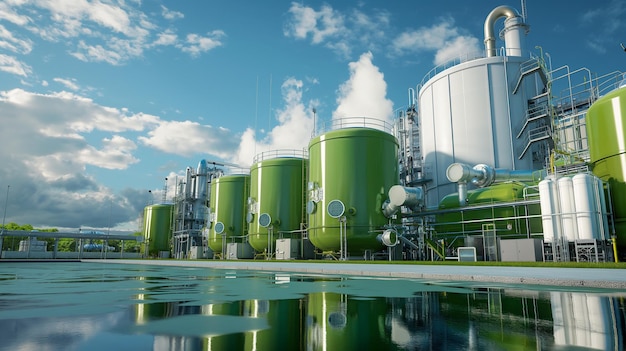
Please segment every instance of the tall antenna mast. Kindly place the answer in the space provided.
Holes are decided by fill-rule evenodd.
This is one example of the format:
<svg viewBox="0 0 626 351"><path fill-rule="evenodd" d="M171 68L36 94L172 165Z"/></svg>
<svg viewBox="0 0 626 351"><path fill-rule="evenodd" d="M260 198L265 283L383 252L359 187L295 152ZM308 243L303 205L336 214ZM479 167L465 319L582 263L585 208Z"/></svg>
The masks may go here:
<svg viewBox="0 0 626 351"><path fill-rule="evenodd" d="M268 123L268 129L267 133L269 133L271 130L271 126L272 108L272 74L270 74L270 78L269 87L270 90L269 95L269 104Z"/></svg>
<svg viewBox="0 0 626 351"><path fill-rule="evenodd" d="M521 0L522 16L524 23L527 23L527 15L526 2L525 0Z"/></svg>
<svg viewBox="0 0 626 351"><path fill-rule="evenodd" d="M259 83L259 77L257 74L256 81L256 86L255 107L255 115L254 142L254 156L252 157L256 156L257 137L258 137L257 133L258 117L258 103L259 87L258 89Z"/></svg>
<svg viewBox="0 0 626 351"><path fill-rule="evenodd" d="M164 204L166 203L167 193L167 182L168 178L165 178L165 181L163 190L162 203Z"/></svg>

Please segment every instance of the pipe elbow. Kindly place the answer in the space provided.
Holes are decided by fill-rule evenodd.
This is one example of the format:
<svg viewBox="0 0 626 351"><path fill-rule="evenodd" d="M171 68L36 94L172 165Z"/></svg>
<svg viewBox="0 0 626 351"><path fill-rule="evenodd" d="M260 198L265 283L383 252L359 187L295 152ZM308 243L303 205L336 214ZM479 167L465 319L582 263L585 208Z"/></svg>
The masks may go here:
<svg viewBox="0 0 626 351"><path fill-rule="evenodd" d="M449 181L454 183L463 182L467 182L471 177L471 169L468 165L460 163L454 163L449 165L446 171L446 175Z"/></svg>
<svg viewBox="0 0 626 351"><path fill-rule="evenodd" d="M495 8L490 12L486 18L484 25L484 41L486 53L486 57L492 57L496 55L495 43L494 26L495 22L500 18L503 17L511 18L516 17L520 17L516 10L509 6L503 5Z"/></svg>

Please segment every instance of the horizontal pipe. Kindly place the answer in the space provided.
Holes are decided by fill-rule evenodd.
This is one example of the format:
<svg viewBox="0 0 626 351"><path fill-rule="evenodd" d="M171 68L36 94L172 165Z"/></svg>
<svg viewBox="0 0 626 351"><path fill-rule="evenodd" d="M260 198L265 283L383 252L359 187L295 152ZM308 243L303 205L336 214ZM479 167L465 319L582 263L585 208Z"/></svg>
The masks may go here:
<svg viewBox="0 0 626 351"><path fill-rule="evenodd" d="M484 164L479 164L473 167L466 164L458 163L453 163L447 168L446 173L449 181L458 183L463 182L470 182L479 187L485 187L499 182L514 181L528 182L531 181L538 181L542 179L544 175L542 171L530 170L519 170L497 169Z"/></svg>
<svg viewBox="0 0 626 351"><path fill-rule="evenodd" d="M403 205L413 210L418 210L420 206L422 206L424 197L422 188L405 187L401 185L394 185L389 189L388 194L389 199L383 204L383 214L389 218L395 214Z"/></svg>

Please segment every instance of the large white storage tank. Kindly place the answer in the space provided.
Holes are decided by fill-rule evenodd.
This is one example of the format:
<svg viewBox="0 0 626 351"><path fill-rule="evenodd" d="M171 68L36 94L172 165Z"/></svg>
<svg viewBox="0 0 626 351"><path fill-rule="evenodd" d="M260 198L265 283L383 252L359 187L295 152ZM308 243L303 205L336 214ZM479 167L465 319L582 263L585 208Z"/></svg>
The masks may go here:
<svg viewBox="0 0 626 351"><path fill-rule="evenodd" d="M424 169L424 177L433 181L427 185L426 206L433 209L444 196L456 191L456 185L447 181L446 170L451 163L486 164L495 168L504 168L512 170L527 170L541 168L542 164L533 165L532 153L526 153L519 159L528 141L525 137L517 138L518 131L524 124L529 99L540 94L546 85L535 73L521 78L524 65L531 57L518 56L524 51L520 48L526 27L513 9L502 5L492 11L485 23L486 57L460 63L437 74L425 82L419 91L418 102L421 130L421 138ZM507 17L511 27L505 28L507 49L497 51L494 47L493 30L488 30L499 17ZM500 54L511 54L517 56L497 56ZM513 42L514 48L508 48L509 42Z"/></svg>
<svg viewBox="0 0 626 351"><path fill-rule="evenodd" d="M542 217L542 223L545 243L559 242L562 238L560 210L560 204L557 197L558 189L556 180L550 179L545 179L539 182L538 186L540 197L540 205Z"/></svg>
<svg viewBox="0 0 626 351"><path fill-rule="evenodd" d="M606 207L602 181L593 175L583 173L575 175L572 179L577 216L577 223L579 239L588 240L605 240L608 236L608 229L606 217Z"/></svg>
<svg viewBox="0 0 626 351"><path fill-rule="evenodd" d="M561 216L563 233L565 237L569 242L573 242L578 239L578 232L576 212L576 205L574 195L574 188L572 178L568 177L563 177L558 179L557 183L558 193L558 199L560 207Z"/></svg>

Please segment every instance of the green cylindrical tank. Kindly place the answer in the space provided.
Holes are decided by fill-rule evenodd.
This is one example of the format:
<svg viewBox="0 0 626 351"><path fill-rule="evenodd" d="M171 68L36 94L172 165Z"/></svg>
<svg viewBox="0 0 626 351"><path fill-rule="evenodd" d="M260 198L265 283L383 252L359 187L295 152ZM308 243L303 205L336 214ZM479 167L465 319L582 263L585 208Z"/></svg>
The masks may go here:
<svg viewBox="0 0 626 351"><path fill-rule="evenodd" d="M311 243L322 251L338 251L342 246L340 240L341 232L345 230L347 245L346 252L350 255L360 255L366 250L378 250L384 248L377 239L388 219L384 216L381 209L390 187L399 183L398 162L398 143L395 137L388 133L376 129L356 127L333 130L316 137L309 144L309 180L307 186L308 194L306 208L308 215L308 232ZM341 222L345 217L345 225Z"/></svg>
<svg viewBox="0 0 626 351"><path fill-rule="evenodd" d="M170 251L171 247L171 242L172 231L171 224L173 205L171 204L157 204L144 207L144 218L143 233L145 244L145 249L144 253L150 256L157 256L160 251Z"/></svg>
<svg viewBox="0 0 626 351"><path fill-rule="evenodd" d="M626 248L626 87L623 86L594 102L587 112L586 119L586 126L592 172L610 186L613 211L615 219L615 228L617 236L617 245L622 254Z"/></svg>
<svg viewBox="0 0 626 351"><path fill-rule="evenodd" d="M497 235L526 236L529 232L537 234L542 233L542 229L540 213L540 208L538 204L532 204L525 206L510 205L499 207L498 203L510 203L524 198L524 190L529 186L519 182L507 182L473 190L467 192L467 205L460 208L458 193L453 193L446 196L439 202L439 210L445 210L449 209L453 211L436 215L435 230L439 236L457 235L482 235L483 224L494 224ZM487 205L476 207L472 208L473 205ZM529 215L534 217L526 219Z"/></svg>
<svg viewBox="0 0 626 351"><path fill-rule="evenodd" d="M269 244L268 233L272 232L272 238L269 238L273 243L280 236L287 238L292 237L291 232L301 229L301 224L305 222L304 213L304 204L305 200L304 185L306 178L306 159L297 157L277 157L277 158L261 160L252 166L250 172L251 183L246 220L249 226L249 243L256 250L261 252L267 249ZM294 233L293 237L299 237Z"/></svg>
<svg viewBox="0 0 626 351"><path fill-rule="evenodd" d="M225 246L228 238L232 236L243 236L247 234L247 224L245 221L246 200L249 193L249 189L250 175L229 175L220 177L212 181L211 186L210 202L211 220L209 224L208 245L215 253L221 253L225 250Z"/></svg>

